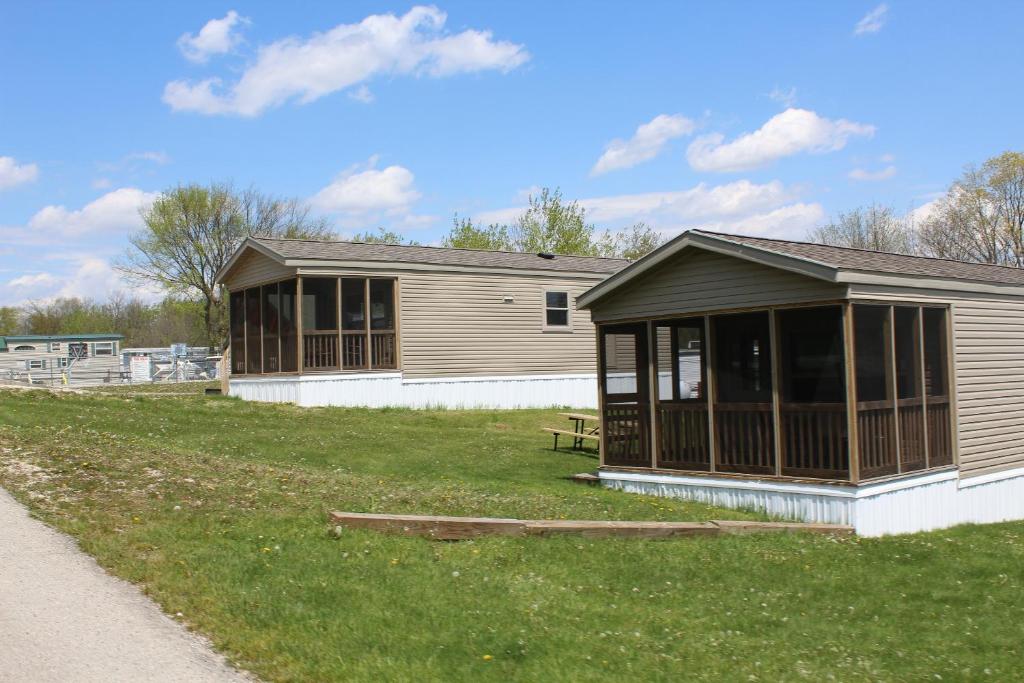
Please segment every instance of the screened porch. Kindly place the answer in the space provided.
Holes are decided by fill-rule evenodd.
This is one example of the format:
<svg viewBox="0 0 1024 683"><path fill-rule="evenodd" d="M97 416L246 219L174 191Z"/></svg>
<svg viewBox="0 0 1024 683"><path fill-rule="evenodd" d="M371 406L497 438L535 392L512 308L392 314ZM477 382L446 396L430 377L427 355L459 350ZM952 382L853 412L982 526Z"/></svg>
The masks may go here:
<svg viewBox="0 0 1024 683"><path fill-rule="evenodd" d="M394 278L301 276L230 293L230 331L231 371L233 375L262 375L352 371L393 370L398 368L397 284Z"/></svg>
<svg viewBox="0 0 1024 683"><path fill-rule="evenodd" d="M943 306L843 302L826 305L780 307L598 326L603 467L757 477L857 482L953 465L954 460L951 417L949 309Z"/></svg>

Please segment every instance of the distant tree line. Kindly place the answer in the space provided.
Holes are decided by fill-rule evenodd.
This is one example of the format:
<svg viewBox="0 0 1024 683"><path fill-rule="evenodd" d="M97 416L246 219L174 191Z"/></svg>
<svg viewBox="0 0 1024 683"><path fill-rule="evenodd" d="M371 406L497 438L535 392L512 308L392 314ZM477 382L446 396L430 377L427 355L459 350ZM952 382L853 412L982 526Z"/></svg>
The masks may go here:
<svg viewBox="0 0 1024 683"><path fill-rule="evenodd" d="M1024 153L1007 151L986 161L980 166L968 166L962 174L935 203L929 214L916 221L912 213L901 216L893 207L874 205L857 208L838 215L837 219L812 231L808 239L825 244L1018 267L1024 267Z"/></svg>
<svg viewBox="0 0 1024 683"><path fill-rule="evenodd" d="M83 333L116 333L124 335L123 347L167 347L174 342L200 346L207 345L203 305L198 301L169 297L157 303L149 303L117 294L105 302L76 298L62 298L46 302L36 302L17 307L0 307L0 335L34 334L43 335L59 335Z"/></svg>

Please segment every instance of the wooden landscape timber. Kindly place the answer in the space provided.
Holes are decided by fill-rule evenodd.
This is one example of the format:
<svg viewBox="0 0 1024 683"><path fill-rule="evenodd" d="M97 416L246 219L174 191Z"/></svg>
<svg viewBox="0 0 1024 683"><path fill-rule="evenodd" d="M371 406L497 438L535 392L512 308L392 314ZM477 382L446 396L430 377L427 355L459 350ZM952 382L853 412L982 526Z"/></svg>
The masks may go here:
<svg viewBox="0 0 1024 683"><path fill-rule="evenodd" d="M362 513L333 511L329 514L330 522L342 528L367 529L396 534L427 537L436 540L463 540L490 535L517 536L547 536L566 533L592 537L624 537L654 539L728 534L805 532L849 537L854 533L852 527L840 525L796 523L739 521L680 522L636 521L526 520L515 519Z"/></svg>

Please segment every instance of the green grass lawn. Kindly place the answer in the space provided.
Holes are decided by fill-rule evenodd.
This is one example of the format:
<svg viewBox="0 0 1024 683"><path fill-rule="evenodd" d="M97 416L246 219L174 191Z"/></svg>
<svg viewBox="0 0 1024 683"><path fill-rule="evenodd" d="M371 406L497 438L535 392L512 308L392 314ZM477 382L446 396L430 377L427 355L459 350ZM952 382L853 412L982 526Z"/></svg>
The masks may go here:
<svg viewBox="0 0 1024 683"><path fill-rule="evenodd" d="M554 453L538 427L562 423L553 411L433 411L312 409L254 404L221 397L141 397L0 392L0 482L46 521L70 533L107 569L139 584L167 610L206 635L236 663L271 681L429 680L616 681L661 680L1019 680L1024 650L1024 522L883 539L840 539L800 534L657 541L572 538L489 538L456 544L348 530L335 537L325 519L328 509L538 518L697 520L759 516L581 486L565 477L595 468L596 460L584 454Z"/></svg>

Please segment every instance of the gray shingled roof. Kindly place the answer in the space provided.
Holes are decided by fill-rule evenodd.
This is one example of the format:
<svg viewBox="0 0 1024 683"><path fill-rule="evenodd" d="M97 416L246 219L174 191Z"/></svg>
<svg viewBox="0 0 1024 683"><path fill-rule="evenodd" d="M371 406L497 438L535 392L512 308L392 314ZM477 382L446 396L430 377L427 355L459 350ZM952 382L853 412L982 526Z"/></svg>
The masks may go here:
<svg viewBox="0 0 1024 683"><path fill-rule="evenodd" d="M551 271L558 272L614 273L629 264L629 260L606 258L557 255L551 259L543 258L535 254L525 253L419 246L376 244L354 242L253 238L258 243L286 259L309 259L314 260L400 263L414 263L447 266L467 266Z"/></svg>
<svg viewBox="0 0 1024 683"><path fill-rule="evenodd" d="M907 276L934 277L979 282L1019 285L1024 285L1024 269L1019 268L898 254L809 243L735 235L694 229L695 233L784 255L811 261L836 269L883 273Z"/></svg>

